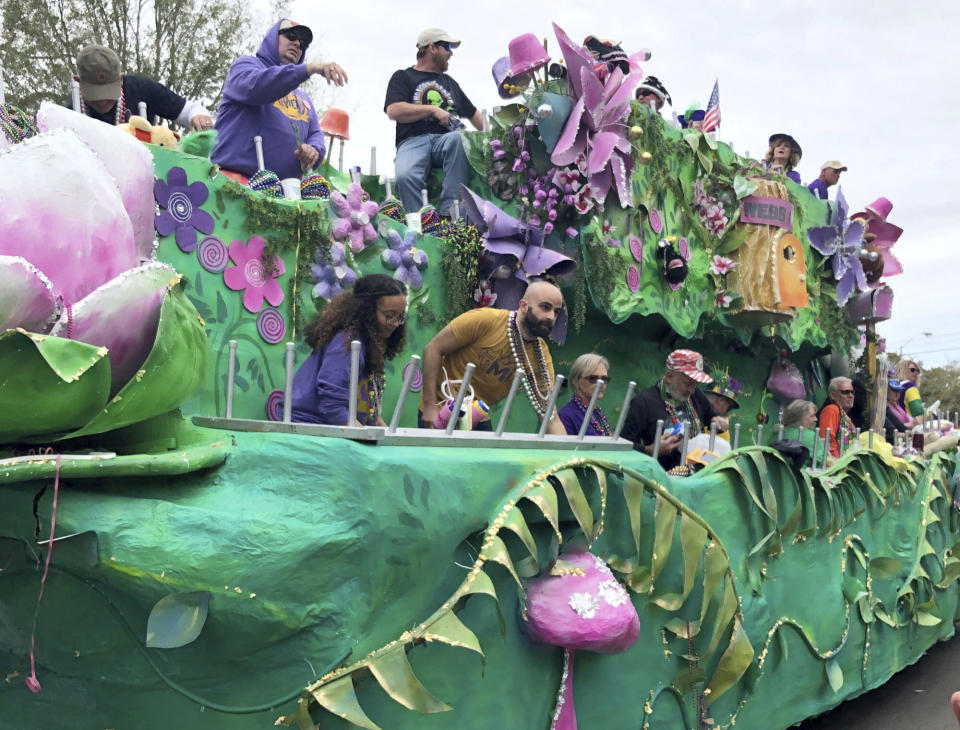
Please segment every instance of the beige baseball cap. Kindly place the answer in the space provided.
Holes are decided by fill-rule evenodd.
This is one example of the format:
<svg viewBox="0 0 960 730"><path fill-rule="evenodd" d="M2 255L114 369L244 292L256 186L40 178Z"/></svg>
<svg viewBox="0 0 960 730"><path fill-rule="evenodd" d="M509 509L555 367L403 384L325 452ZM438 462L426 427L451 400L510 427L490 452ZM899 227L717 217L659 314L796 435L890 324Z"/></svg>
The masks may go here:
<svg viewBox="0 0 960 730"><path fill-rule="evenodd" d="M836 160L832 160L826 162L821 165L821 171L828 168L835 169L840 172L847 171L848 168L840 162Z"/></svg>
<svg viewBox="0 0 960 730"><path fill-rule="evenodd" d="M90 101L117 100L121 95L122 89L120 60L116 53L109 48L96 44L85 46L77 55L77 67L81 94L85 100Z"/></svg>
<svg viewBox="0 0 960 730"><path fill-rule="evenodd" d="M459 47L461 41L450 36L445 30L438 28L429 28L420 33L417 40L417 48L423 48L433 43L442 42L448 42L454 48Z"/></svg>

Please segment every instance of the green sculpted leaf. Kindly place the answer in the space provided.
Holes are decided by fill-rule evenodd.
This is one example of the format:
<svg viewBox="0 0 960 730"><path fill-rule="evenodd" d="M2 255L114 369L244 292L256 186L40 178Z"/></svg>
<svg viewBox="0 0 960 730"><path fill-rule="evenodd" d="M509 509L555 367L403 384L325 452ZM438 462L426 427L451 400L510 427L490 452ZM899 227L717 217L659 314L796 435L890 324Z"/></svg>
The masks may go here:
<svg viewBox="0 0 960 730"><path fill-rule="evenodd" d="M181 283L168 292L163 302L156 340L140 372L84 427L68 435L70 438L110 431L175 409L193 393L205 375L207 362L207 343L203 328L196 310L184 294Z"/></svg>
<svg viewBox="0 0 960 730"><path fill-rule="evenodd" d="M159 600L152 609L147 623L146 646L157 648L176 648L190 643L198 637L206 620L210 595L209 591L197 591L171 594Z"/></svg>
<svg viewBox="0 0 960 730"><path fill-rule="evenodd" d="M550 477L559 482L566 496L570 507L588 541L592 539L594 526L593 513L581 487L577 475L571 470L564 470Z"/></svg>
<svg viewBox="0 0 960 730"><path fill-rule="evenodd" d="M707 538L707 530L686 513L681 515L681 541L684 565L683 594L684 601L689 595L693 587L697 564Z"/></svg>
<svg viewBox="0 0 960 730"><path fill-rule="evenodd" d="M839 691L843 684L843 673L841 668L835 658L830 658L825 663L825 671L830 685L835 693Z"/></svg>
<svg viewBox="0 0 960 730"><path fill-rule="evenodd" d="M654 582L668 559L672 546L677 510L676 506L658 496L655 511L655 534L654 547L651 566L651 575Z"/></svg>
<svg viewBox="0 0 960 730"><path fill-rule="evenodd" d="M721 658L708 687L709 692L707 700L708 704L712 704L725 692L736 684L750 665L754 655L754 650L739 620L736 620L730 642Z"/></svg>
<svg viewBox="0 0 960 730"><path fill-rule="evenodd" d="M330 712L346 720L356 726L370 730L381 730L378 726L366 715L360 706L356 696L351 676L344 676L312 691L311 695L319 704Z"/></svg>
<svg viewBox="0 0 960 730"><path fill-rule="evenodd" d="M903 566L901 562L893 558L887 557L878 557L870 560L870 571L873 577L880 578L893 578Z"/></svg>
<svg viewBox="0 0 960 730"><path fill-rule="evenodd" d="M535 541L523 516L519 508L514 507L506 514L504 520L504 528L508 529L516 534L520 539L529 552L531 557L536 561L538 557Z"/></svg>
<svg viewBox="0 0 960 730"><path fill-rule="evenodd" d="M485 546L481 553L481 557L488 561L494 561L506 567L522 591L522 584L517 574L507 548L502 539L497 536L492 536L488 538L489 544Z"/></svg>
<svg viewBox="0 0 960 730"><path fill-rule="evenodd" d="M431 713L449 711L451 707L433 697L416 677L407 659L404 644L399 644L394 648L368 664L368 668L381 686L391 698L410 709L425 713Z"/></svg>
<svg viewBox="0 0 960 730"><path fill-rule="evenodd" d="M626 503L636 550L636 557L639 557L641 528L642 519L641 512L644 489L642 483L632 477L628 476L624 479L623 486L623 492Z"/></svg>
<svg viewBox="0 0 960 730"><path fill-rule="evenodd" d="M94 530L58 537L53 540L53 551L52 562L61 567L73 565L78 566L92 567L97 565L99 561L99 546L98 535ZM45 541L41 544L50 545L49 541Z"/></svg>
<svg viewBox="0 0 960 730"><path fill-rule="evenodd" d="M440 641L447 644L472 650L483 656L483 651L475 634L462 623L451 610L444 613L434 622L426 627L424 638L428 641Z"/></svg>
<svg viewBox="0 0 960 730"><path fill-rule="evenodd" d="M3 386L0 390L0 443L70 431L82 427L103 408L109 396L111 370L106 350L73 340L29 333L21 330L8 330L0 335L0 360L3 364Z"/></svg>
<svg viewBox="0 0 960 730"><path fill-rule="evenodd" d="M557 495L555 489L551 486L542 484L532 488L524 494L524 498L530 501L538 507L550 524L558 538L560 538L559 528L558 507Z"/></svg>

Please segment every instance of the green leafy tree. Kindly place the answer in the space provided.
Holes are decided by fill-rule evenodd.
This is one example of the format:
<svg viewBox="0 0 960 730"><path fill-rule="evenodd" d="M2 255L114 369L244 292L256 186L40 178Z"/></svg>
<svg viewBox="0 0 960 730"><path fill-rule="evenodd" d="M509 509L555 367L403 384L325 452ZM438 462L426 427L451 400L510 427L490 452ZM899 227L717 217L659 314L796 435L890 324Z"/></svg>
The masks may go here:
<svg viewBox="0 0 960 730"><path fill-rule="evenodd" d="M154 78L185 97L201 100L213 111L219 98L226 71L237 56L250 52L259 41L251 37L251 15L245 0L0 0L0 53L8 103L13 103L34 114L43 100L63 101L69 98L69 82L75 73L76 53L87 44L100 43L111 48L118 54L125 72ZM253 35L263 33L258 27Z"/></svg>
<svg viewBox="0 0 960 730"><path fill-rule="evenodd" d="M941 402L941 411L945 416L948 412L952 415L955 411L960 411L960 361L954 361L941 367L925 368L921 362L922 374L919 387L924 403L931 404L938 400Z"/></svg>

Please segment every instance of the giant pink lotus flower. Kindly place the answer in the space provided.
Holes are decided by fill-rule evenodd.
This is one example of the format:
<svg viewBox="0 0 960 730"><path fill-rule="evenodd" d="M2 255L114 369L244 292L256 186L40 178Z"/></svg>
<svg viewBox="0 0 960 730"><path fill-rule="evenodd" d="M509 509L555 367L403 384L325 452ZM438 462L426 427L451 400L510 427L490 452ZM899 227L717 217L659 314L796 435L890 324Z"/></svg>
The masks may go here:
<svg viewBox="0 0 960 730"><path fill-rule="evenodd" d="M236 264L224 270L224 281L229 288L236 291L243 290L243 305L249 311L256 314L262 308L264 297L275 308L284 300L284 291L275 279L286 272L281 258L274 258L274 269L268 272L262 261L265 242L260 236L253 235L247 244L235 239L229 246L230 259Z"/></svg>
<svg viewBox="0 0 960 730"><path fill-rule="evenodd" d="M621 206L625 208L632 204L630 177L633 165L631 145L626 135L631 100L634 89L644 76L640 70L625 76L619 67L607 75L605 65L599 64L587 50L573 43L561 28L554 23L554 29L567 64L570 92L575 104L551 157L551 161L557 166L574 165L588 180L592 195L597 204L602 206L612 186L616 188ZM598 67L604 69L605 80L601 81Z"/></svg>

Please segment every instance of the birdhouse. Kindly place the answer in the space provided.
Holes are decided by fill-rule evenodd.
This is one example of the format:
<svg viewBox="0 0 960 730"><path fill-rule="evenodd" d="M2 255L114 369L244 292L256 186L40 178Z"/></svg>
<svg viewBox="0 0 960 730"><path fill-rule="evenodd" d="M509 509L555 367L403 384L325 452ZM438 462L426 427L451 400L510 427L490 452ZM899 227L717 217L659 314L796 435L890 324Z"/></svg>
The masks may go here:
<svg viewBox="0 0 960 730"><path fill-rule="evenodd" d="M800 241L792 233L784 232L780 237L776 245L777 255L777 276L781 307L805 308L809 305L806 284L806 272L803 247Z"/></svg>

